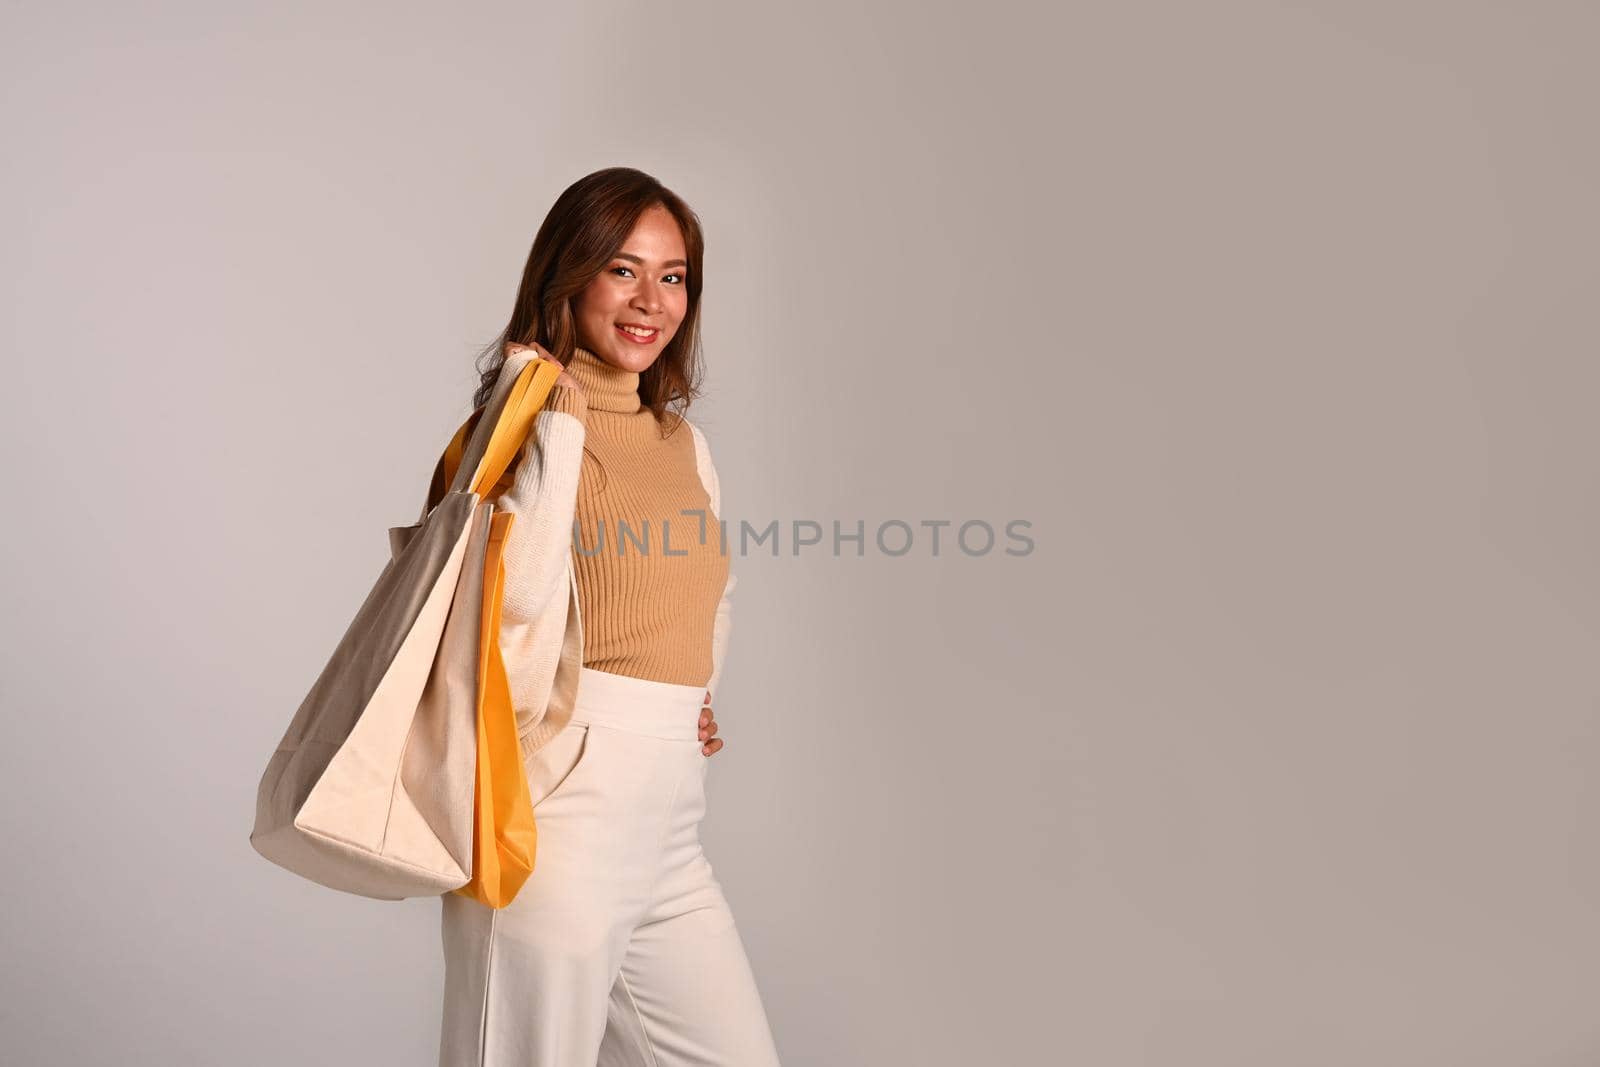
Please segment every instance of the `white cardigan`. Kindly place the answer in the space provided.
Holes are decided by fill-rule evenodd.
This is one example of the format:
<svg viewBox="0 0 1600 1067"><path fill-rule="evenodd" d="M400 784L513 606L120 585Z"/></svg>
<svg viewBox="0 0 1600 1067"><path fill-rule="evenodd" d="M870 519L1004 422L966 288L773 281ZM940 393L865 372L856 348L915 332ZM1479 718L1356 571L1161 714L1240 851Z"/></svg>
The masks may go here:
<svg viewBox="0 0 1600 1067"><path fill-rule="evenodd" d="M581 419L546 406L537 413L517 461L512 484L495 503L515 515L505 548L506 577L502 605L501 645L524 751L530 754L566 726L572 717L583 658L582 623L572 550L576 500L586 429ZM731 570L713 624L712 675L707 686L714 696L723 667L731 622L730 597L737 580ZM706 518L714 530L722 515L719 481L704 434L692 421L697 470L709 496L713 515ZM502 374L516 375L536 355L524 348L508 354Z"/></svg>

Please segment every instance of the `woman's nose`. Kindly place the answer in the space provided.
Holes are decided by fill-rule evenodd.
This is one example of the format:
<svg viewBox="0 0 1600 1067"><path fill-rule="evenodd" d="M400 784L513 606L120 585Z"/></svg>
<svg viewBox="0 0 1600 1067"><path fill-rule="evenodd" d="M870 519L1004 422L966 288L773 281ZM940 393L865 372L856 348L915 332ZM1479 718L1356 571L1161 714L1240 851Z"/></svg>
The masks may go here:
<svg viewBox="0 0 1600 1067"><path fill-rule="evenodd" d="M648 311L652 313L659 312L664 305L657 284L646 282L641 285L636 294L635 306L642 310Z"/></svg>

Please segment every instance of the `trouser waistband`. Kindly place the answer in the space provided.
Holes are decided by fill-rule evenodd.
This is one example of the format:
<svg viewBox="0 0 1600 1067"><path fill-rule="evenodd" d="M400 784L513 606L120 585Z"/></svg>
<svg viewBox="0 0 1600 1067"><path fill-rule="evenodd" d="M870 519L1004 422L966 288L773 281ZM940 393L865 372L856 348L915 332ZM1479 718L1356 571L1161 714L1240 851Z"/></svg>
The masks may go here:
<svg viewBox="0 0 1600 1067"><path fill-rule="evenodd" d="M581 667L572 720L674 740L698 740L700 710L704 704L706 687L668 683Z"/></svg>

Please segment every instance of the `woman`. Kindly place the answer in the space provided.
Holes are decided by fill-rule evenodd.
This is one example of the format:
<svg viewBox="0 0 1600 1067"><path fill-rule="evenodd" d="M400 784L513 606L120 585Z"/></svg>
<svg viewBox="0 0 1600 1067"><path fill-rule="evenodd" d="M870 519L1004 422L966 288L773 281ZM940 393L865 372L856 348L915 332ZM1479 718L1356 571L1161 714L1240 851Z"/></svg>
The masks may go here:
<svg viewBox="0 0 1600 1067"><path fill-rule="evenodd" d="M446 968L441 1067L584 1067L588 1065L777 1065L778 1058L755 981L726 899L698 842L707 760L724 745L709 707L725 650L732 574L719 534L720 498L704 435L667 404L687 405L695 394L703 239L696 215L675 195L636 169L614 168L593 173L563 192L536 236L510 325L496 344L475 403L484 404L501 374L538 357L564 365L497 504L515 515L507 544L501 644L521 726L549 702L551 665L519 657L518 649L550 646L527 640L575 585L583 655L570 722L524 732L523 750L538 832L534 871L509 907L493 910L460 893L442 896Z"/></svg>

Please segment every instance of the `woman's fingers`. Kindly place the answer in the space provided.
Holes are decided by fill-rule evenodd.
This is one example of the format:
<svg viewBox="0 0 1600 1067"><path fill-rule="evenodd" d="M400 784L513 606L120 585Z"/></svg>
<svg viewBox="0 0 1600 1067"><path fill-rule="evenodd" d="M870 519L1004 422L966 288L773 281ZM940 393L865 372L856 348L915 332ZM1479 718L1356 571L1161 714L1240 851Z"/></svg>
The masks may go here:
<svg viewBox="0 0 1600 1067"><path fill-rule="evenodd" d="M699 725L699 738L703 742L702 749L705 755L709 756L720 750L724 743L722 739L714 737L719 727L714 718L714 713L709 703L711 696L709 689L705 695L706 705L701 710Z"/></svg>
<svg viewBox="0 0 1600 1067"><path fill-rule="evenodd" d="M536 360L549 362L557 366L560 372L556 382L582 394L583 390L576 379L552 356L537 345L528 345L508 342L505 349L507 357L523 350L531 350Z"/></svg>
<svg viewBox="0 0 1600 1067"><path fill-rule="evenodd" d="M540 347L536 344L530 345L513 342L508 342L505 347L505 352L507 356L526 350L532 351L535 358L553 362L558 362Z"/></svg>

